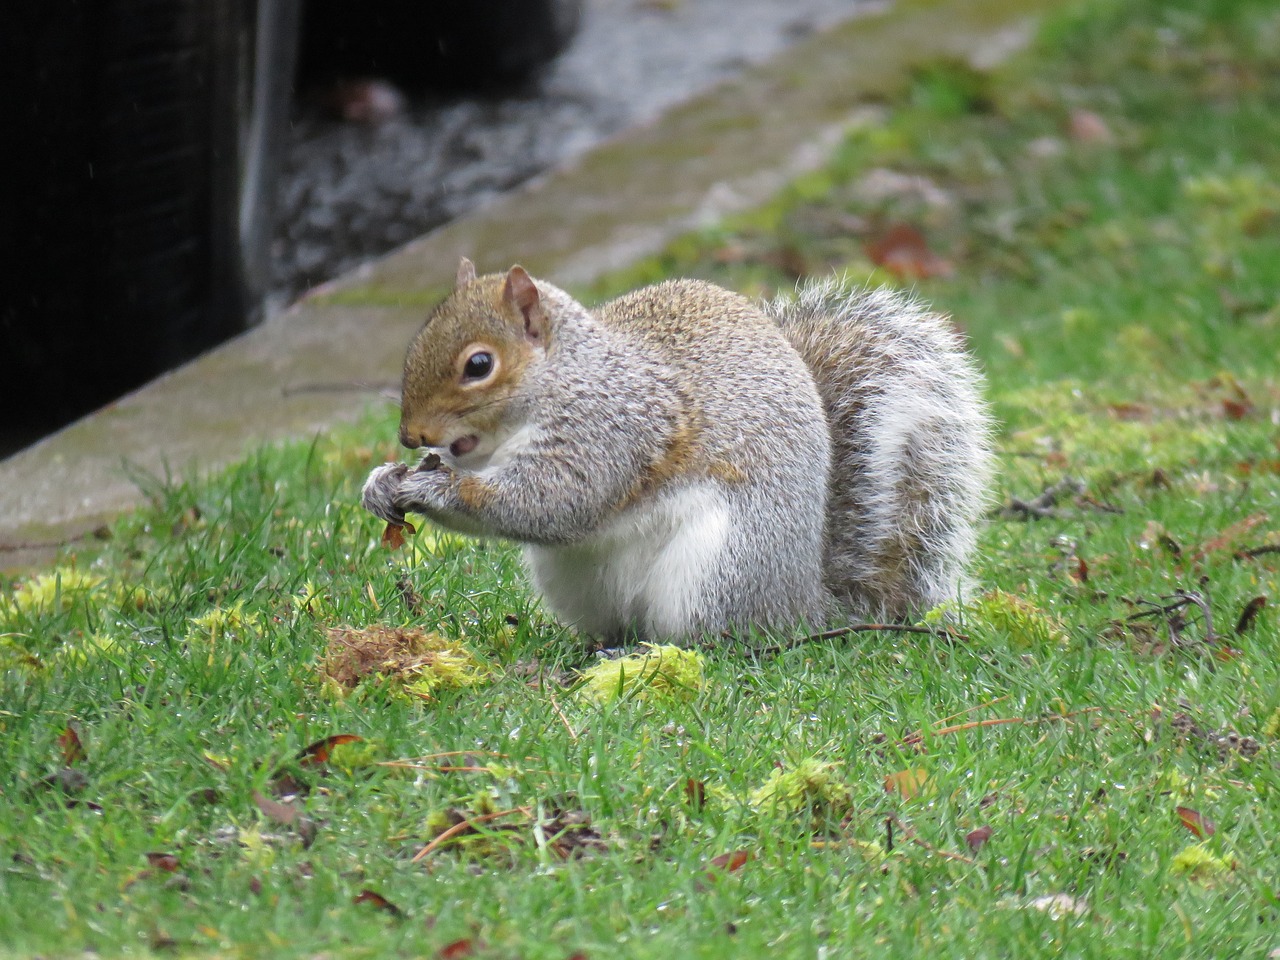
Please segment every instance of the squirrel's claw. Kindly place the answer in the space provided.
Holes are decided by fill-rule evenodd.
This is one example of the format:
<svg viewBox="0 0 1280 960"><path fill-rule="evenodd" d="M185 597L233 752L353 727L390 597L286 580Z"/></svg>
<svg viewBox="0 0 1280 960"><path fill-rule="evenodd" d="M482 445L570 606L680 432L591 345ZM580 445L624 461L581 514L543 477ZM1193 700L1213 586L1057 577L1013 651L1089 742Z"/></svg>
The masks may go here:
<svg viewBox="0 0 1280 960"><path fill-rule="evenodd" d="M387 522L395 524L404 524L405 514L394 502L398 489L410 469L407 465L400 463L389 463L376 468L369 475L362 490L362 504L365 509Z"/></svg>

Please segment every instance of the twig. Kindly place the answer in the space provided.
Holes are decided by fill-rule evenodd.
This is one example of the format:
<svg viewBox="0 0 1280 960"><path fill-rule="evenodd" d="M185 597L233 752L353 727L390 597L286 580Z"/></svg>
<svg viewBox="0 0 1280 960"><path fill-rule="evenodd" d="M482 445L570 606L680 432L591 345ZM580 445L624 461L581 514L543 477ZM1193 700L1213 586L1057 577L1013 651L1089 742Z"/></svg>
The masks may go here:
<svg viewBox="0 0 1280 960"><path fill-rule="evenodd" d="M1195 606L1201 613L1204 623L1204 643L1215 643L1219 638L1213 627L1211 606L1206 596L1202 592L1180 589L1169 595L1163 595L1158 599L1169 602L1161 604L1138 597L1134 602L1148 608L1129 615L1126 619L1130 621L1159 616L1163 617L1169 633L1170 642L1175 646L1184 646L1181 630L1191 622L1188 618L1178 615L1178 611L1190 606ZM1201 582L1202 587L1206 582L1203 578Z"/></svg>
<svg viewBox="0 0 1280 960"><path fill-rule="evenodd" d="M1269 517L1264 513L1255 513L1236 522L1223 529L1219 534L1201 545L1190 557L1194 560L1199 560L1218 550L1228 546L1258 525L1266 521Z"/></svg>
<svg viewBox="0 0 1280 960"><path fill-rule="evenodd" d="M968 636L943 627L923 626L906 624L855 623L756 649L752 652L759 657L770 656L793 649L808 643L840 638L852 634L864 632L895 632L941 636L960 642L970 642Z"/></svg>
<svg viewBox="0 0 1280 960"><path fill-rule="evenodd" d="M1050 722L1065 721L1080 715L1100 711L1102 707L1091 707L1065 714L1049 714L1041 717L1031 718L1016 717L1006 718L994 718L957 724L932 731L932 736L942 736L974 729L993 726L1016 724L1031 725ZM906 736L898 743L909 746L917 746L923 739L925 731L921 730Z"/></svg>
<svg viewBox="0 0 1280 960"><path fill-rule="evenodd" d="M1204 619L1205 643L1213 643L1218 639L1213 627L1211 608L1207 599L1200 592L1179 590L1171 596L1182 598L1199 608Z"/></svg>
<svg viewBox="0 0 1280 960"><path fill-rule="evenodd" d="M949 716L942 718L937 722L944 723L949 722L969 713L992 706L1008 699L1009 695L1005 695L965 709Z"/></svg>
<svg viewBox="0 0 1280 960"><path fill-rule="evenodd" d="M895 815L891 814L886 820L887 827L890 831L889 840L890 845L892 841L892 825L896 824L904 837L913 843L941 857L970 865L976 865L977 861L963 855L943 850L938 848L918 837L910 826L904 823Z"/></svg>
<svg viewBox="0 0 1280 960"><path fill-rule="evenodd" d="M569 734L573 742L577 743L579 739L579 734L575 731L559 705L553 693L549 692L550 701L557 715Z"/></svg>
<svg viewBox="0 0 1280 960"><path fill-rule="evenodd" d="M1060 513L1054 508L1058 500L1067 495L1073 496L1081 494L1085 488L1084 481L1065 475L1061 480L1044 489L1041 494L1028 502L1014 496L998 513L1005 518L1026 519L1055 517Z"/></svg>
<svg viewBox="0 0 1280 960"><path fill-rule="evenodd" d="M1248 559L1272 553L1280 553L1280 544L1265 544L1257 547L1238 550L1233 554L1233 558L1238 559Z"/></svg>
<svg viewBox="0 0 1280 960"><path fill-rule="evenodd" d="M415 854L411 861L415 863L427 856L448 840L478 825L518 813L529 815L532 811L532 807L523 806L488 814L481 815L467 819L445 830L422 848Z"/></svg>
<svg viewBox="0 0 1280 960"><path fill-rule="evenodd" d="M1021 724L1026 722L1025 718L1019 717L997 718L976 721L972 721L941 728L932 732L934 736L941 736L963 731L985 727L1013 724ZM924 739L924 731L920 730L901 739L900 743L911 746L917 745Z"/></svg>

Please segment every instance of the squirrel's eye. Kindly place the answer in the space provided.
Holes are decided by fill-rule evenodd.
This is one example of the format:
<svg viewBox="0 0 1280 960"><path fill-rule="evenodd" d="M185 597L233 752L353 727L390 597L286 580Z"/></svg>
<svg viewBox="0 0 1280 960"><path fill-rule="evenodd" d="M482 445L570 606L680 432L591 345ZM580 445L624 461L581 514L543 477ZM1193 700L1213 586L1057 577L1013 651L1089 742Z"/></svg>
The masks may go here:
<svg viewBox="0 0 1280 960"><path fill-rule="evenodd" d="M477 351L468 358L463 369L463 374L466 379L473 380L482 379L490 374L494 366L493 355L485 351Z"/></svg>

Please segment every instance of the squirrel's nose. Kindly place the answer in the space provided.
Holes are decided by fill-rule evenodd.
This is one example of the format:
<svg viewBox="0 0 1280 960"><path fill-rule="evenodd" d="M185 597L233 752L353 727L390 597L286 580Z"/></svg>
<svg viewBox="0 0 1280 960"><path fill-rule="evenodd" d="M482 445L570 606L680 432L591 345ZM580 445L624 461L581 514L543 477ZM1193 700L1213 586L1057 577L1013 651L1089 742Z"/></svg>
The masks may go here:
<svg viewBox="0 0 1280 960"><path fill-rule="evenodd" d="M400 428L400 442L405 448L416 449L422 447L435 447L441 445L442 439L429 428L405 425Z"/></svg>

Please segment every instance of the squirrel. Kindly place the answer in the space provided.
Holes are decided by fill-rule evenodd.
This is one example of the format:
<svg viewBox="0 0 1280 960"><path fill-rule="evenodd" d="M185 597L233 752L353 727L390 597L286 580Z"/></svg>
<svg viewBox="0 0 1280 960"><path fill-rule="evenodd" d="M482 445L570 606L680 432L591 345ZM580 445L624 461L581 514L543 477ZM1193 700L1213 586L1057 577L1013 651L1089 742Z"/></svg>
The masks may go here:
<svg viewBox="0 0 1280 960"><path fill-rule="evenodd" d="M892 290L849 292L838 278L800 285L797 296L760 304L704 281L670 280L623 295L592 311L520 266L482 277L464 257L452 292L429 316L407 350L399 438L403 446L430 450L416 468L397 462L374 468L363 487L363 506L392 525L416 512L453 531L522 542L534 586L561 620L607 641L678 640L749 628L822 627L840 615L898 621L963 595L990 472L990 422L981 393L982 377L948 320Z"/></svg>

